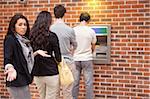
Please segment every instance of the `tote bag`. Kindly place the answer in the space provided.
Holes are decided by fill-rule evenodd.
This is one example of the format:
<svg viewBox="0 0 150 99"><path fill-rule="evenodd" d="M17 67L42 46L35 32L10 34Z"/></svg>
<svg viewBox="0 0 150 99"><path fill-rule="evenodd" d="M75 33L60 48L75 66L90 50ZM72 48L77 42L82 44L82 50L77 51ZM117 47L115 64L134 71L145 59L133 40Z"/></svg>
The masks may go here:
<svg viewBox="0 0 150 99"><path fill-rule="evenodd" d="M59 74L60 80L60 84L63 86L70 85L74 80L73 75L71 71L67 65L63 57L62 58L62 63L61 61L58 65Z"/></svg>

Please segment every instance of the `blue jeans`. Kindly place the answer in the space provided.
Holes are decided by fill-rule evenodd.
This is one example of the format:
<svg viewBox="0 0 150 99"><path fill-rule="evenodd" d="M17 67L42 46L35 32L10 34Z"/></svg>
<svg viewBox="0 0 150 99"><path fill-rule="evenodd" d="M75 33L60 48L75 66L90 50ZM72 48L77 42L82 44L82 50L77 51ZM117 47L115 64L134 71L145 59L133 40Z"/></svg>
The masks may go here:
<svg viewBox="0 0 150 99"><path fill-rule="evenodd" d="M91 60L89 61L75 61L76 66L75 79L73 88L72 92L73 90L73 99L78 99L79 90L80 76L83 69L83 74L85 82L86 94L86 99L93 99L93 64Z"/></svg>

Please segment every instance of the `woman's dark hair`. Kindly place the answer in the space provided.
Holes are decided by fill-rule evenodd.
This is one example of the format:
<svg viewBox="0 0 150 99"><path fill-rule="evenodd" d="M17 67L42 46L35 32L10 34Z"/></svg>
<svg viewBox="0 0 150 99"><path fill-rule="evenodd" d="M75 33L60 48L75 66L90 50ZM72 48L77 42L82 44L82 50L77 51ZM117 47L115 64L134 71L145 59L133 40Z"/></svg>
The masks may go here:
<svg viewBox="0 0 150 99"><path fill-rule="evenodd" d="M48 40L50 39L48 38L50 31L49 33L49 28L51 24L52 20L52 18L50 12L46 11L43 11L39 13L31 30L30 34L30 38L31 44L34 50L43 49L45 49L49 43Z"/></svg>
<svg viewBox="0 0 150 99"><path fill-rule="evenodd" d="M80 18L80 22L83 21L84 21L88 22L90 19L90 14L86 12L82 12L84 13L81 13Z"/></svg>
<svg viewBox="0 0 150 99"><path fill-rule="evenodd" d="M56 6L55 6L54 10L54 14L56 18L62 18L66 12L66 8L62 5L58 5Z"/></svg>
<svg viewBox="0 0 150 99"><path fill-rule="evenodd" d="M9 24L8 30L6 36L10 35L14 35L14 33L16 33L15 29L15 25L19 19L25 19L27 26L27 30L24 36L27 36L25 37L29 38L29 34L30 30L29 23L26 17L21 14L17 14L13 16L10 21Z"/></svg>

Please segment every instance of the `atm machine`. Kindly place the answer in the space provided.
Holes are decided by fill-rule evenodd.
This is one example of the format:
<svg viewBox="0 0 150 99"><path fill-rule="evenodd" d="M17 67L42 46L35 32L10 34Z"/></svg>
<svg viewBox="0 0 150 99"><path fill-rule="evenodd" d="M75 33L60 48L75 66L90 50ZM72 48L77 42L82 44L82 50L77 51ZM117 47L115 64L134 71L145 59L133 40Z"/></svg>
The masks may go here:
<svg viewBox="0 0 150 99"><path fill-rule="evenodd" d="M111 43L109 42L111 42L110 35L110 25L96 25L92 26L89 26L95 31L97 39L96 46L95 50L93 54L93 57L94 61L93 59L94 64L110 64L110 47Z"/></svg>

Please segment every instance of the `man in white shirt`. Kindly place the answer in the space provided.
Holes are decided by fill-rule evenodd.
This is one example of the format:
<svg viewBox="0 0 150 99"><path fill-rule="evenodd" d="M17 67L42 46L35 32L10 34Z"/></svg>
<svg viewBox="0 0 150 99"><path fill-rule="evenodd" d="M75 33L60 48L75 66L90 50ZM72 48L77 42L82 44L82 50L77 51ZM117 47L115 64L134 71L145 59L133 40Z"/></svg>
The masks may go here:
<svg viewBox="0 0 150 99"><path fill-rule="evenodd" d="M95 48L96 39L96 35L94 31L95 30L93 30L89 27L87 26L90 20L90 16L89 13L85 12L83 13L81 13L80 18L80 25L79 25L75 27L74 28L75 33L76 37L77 45L78 45L74 53L74 58L76 66L75 80L73 90L73 97L74 99L78 99L79 89L79 84L81 72L83 69L83 75L85 80L86 94L86 99L92 99L94 98L93 91L93 62L92 64L93 57L92 59L93 54L92 54Z"/></svg>

